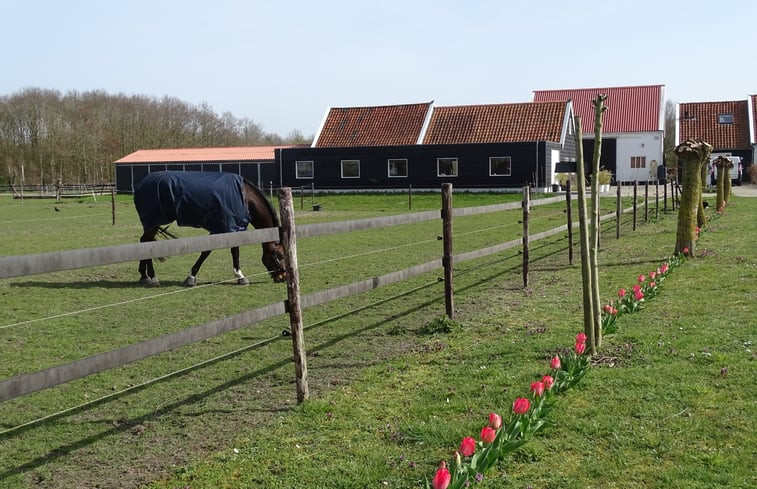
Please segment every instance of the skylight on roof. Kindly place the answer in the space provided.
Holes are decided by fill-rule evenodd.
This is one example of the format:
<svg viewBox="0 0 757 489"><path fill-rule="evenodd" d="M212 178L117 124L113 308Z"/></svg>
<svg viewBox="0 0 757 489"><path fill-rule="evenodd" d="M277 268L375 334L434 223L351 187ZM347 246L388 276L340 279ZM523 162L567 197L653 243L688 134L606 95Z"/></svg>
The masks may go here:
<svg viewBox="0 0 757 489"><path fill-rule="evenodd" d="M734 122L732 113L724 113L722 114L718 114L718 123L721 124L733 124Z"/></svg>

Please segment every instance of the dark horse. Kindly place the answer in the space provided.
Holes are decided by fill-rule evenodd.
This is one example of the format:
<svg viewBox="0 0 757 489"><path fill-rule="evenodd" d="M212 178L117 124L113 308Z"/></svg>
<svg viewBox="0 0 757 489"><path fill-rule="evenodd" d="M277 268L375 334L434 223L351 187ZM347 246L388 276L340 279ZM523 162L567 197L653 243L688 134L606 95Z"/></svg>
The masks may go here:
<svg viewBox="0 0 757 489"><path fill-rule="evenodd" d="M144 230L139 242L154 241L161 227L176 221L179 226L188 226L206 229L212 234L247 230L248 223L259 229L279 226L278 217L272 205L258 187L236 174L219 172L163 171L148 174L138 185L134 193L134 203ZM262 246L262 262L275 282L283 282L286 277L286 262L283 247L279 242L264 242ZM155 275L152 259L142 259L139 264L140 282L150 286L158 286L159 282ZM196 276L201 266L212 251L203 251L193 266L184 284L188 286L196 286ZM250 282L241 272L239 262L239 247L231 247L234 274L238 284L244 285Z"/></svg>

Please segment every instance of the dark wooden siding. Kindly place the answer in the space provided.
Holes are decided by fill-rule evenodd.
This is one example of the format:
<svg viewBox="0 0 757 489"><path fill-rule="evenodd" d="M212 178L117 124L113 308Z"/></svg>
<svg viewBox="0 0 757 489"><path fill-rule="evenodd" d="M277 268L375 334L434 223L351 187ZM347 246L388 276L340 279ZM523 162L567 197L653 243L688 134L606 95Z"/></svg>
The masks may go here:
<svg viewBox="0 0 757 489"><path fill-rule="evenodd" d="M120 193L132 193L134 188L148 173L167 170L172 171L220 171L239 174L258 186L268 188L272 182L276 185L278 178L277 165L272 161L264 162L237 162L187 163L172 163L168 164L156 163L122 163L116 165L116 190Z"/></svg>
<svg viewBox="0 0 757 489"><path fill-rule="evenodd" d="M460 145L419 145L380 147L331 148L283 148L279 154L283 186L296 187L313 184L316 188L337 190L360 189L381 189L419 188L439 189L442 183L449 182L455 187L473 189L500 188L516 188L528 183L533 184L539 174L539 186L544 184L547 143L541 142L468 144ZM490 176L489 157L511 157L511 176ZM437 176L437 158L458 158L458 176ZM388 159L407 159L407 177L388 177ZM341 160L360 160L360 178L341 178ZM314 161L314 178L297 179L295 171L297 161ZM550 147L560 148L558 144L550 143ZM570 157L576 156L571 152Z"/></svg>

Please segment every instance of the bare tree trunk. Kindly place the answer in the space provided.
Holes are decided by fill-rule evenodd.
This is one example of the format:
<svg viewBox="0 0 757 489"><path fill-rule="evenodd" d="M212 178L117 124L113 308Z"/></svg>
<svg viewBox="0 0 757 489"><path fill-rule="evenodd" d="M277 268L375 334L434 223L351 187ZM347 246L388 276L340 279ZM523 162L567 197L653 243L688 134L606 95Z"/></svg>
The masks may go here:
<svg viewBox="0 0 757 489"><path fill-rule="evenodd" d="M702 229L705 225L705 218L703 200L703 194L701 190L699 193L698 211L697 214L697 225ZM701 187L705 186L708 173L708 165L704 164L701 167L701 173L700 177Z"/></svg>
<svg viewBox="0 0 757 489"><path fill-rule="evenodd" d="M707 160L712 150L712 146L701 140L688 139L675 148L675 152L678 157L679 167L683 169L683 178L678 217L676 238L675 253L693 256L695 251L695 231L697 220L698 204L701 192L701 167Z"/></svg>
<svg viewBox="0 0 757 489"><path fill-rule="evenodd" d="M716 206L716 210L722 210L727 199L726 194L726 180L730 180L730 177L728 169L728 165L730 161L727 157L719 156L713 162L717 171L717 183Z"/></svg>
<svg viewBox="0 0 757 489"><path fill-rule="evenodd" d="M592 299L589 236L586 202L586 191L582 144L581 116L575 116L575 126L577 174L577 194L579 217L579 229L581 260L583 301L584 323L584 331L589 341L589 349L592 354L596 354L595 328L600 326L594 324L593 303Z"/></svg>
<svg viewBox="0 0 757 489"><path fill-rule="evenodd" d="M602 344L601 317L601 302L599 288L598 250L599 246L600 224L600 199L598 185L599 166L601 155L602 133L602 115L608 108L603 104L608 97L603 94L599 94L592 102L595 112L594 129L595 141L592 165L591 196L592 207L590 256L591 276L592 307L595 341L591 353L596 354L595 348L599 348Z"/></svg>

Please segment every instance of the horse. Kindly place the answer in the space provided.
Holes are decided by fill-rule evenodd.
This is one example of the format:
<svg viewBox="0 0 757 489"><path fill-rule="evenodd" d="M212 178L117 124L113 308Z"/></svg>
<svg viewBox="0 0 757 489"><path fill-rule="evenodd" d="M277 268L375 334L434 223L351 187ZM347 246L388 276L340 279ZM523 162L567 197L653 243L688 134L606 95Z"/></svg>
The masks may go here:
<svg viewBox="0 0 757 489"><path fill-rule="evenodd" d="M217 172L175 171L152 172L141 180L134 191L134 203L143 227L143 233L139 242L155 241L158 232L174 237L163 228L175 220L179 226L188 226L206 229L211 234L244 231L250 223L256 229L279 227L279 219L272 205L259 188L248 180L237 174ZM262 261L274 282L278 283L286 281L286 260L283 247L280 242L263 242L262 247ZM159 281L156 277L152 259L144 259L139 262L140 283L149 286L159 286ZM239 246L231 248L233 271L238 284L246 286L250 282L241 271L239 261ZM201 252L184 283L186 287L196 286L196 278L202 264L212 251Z"/></svg>

